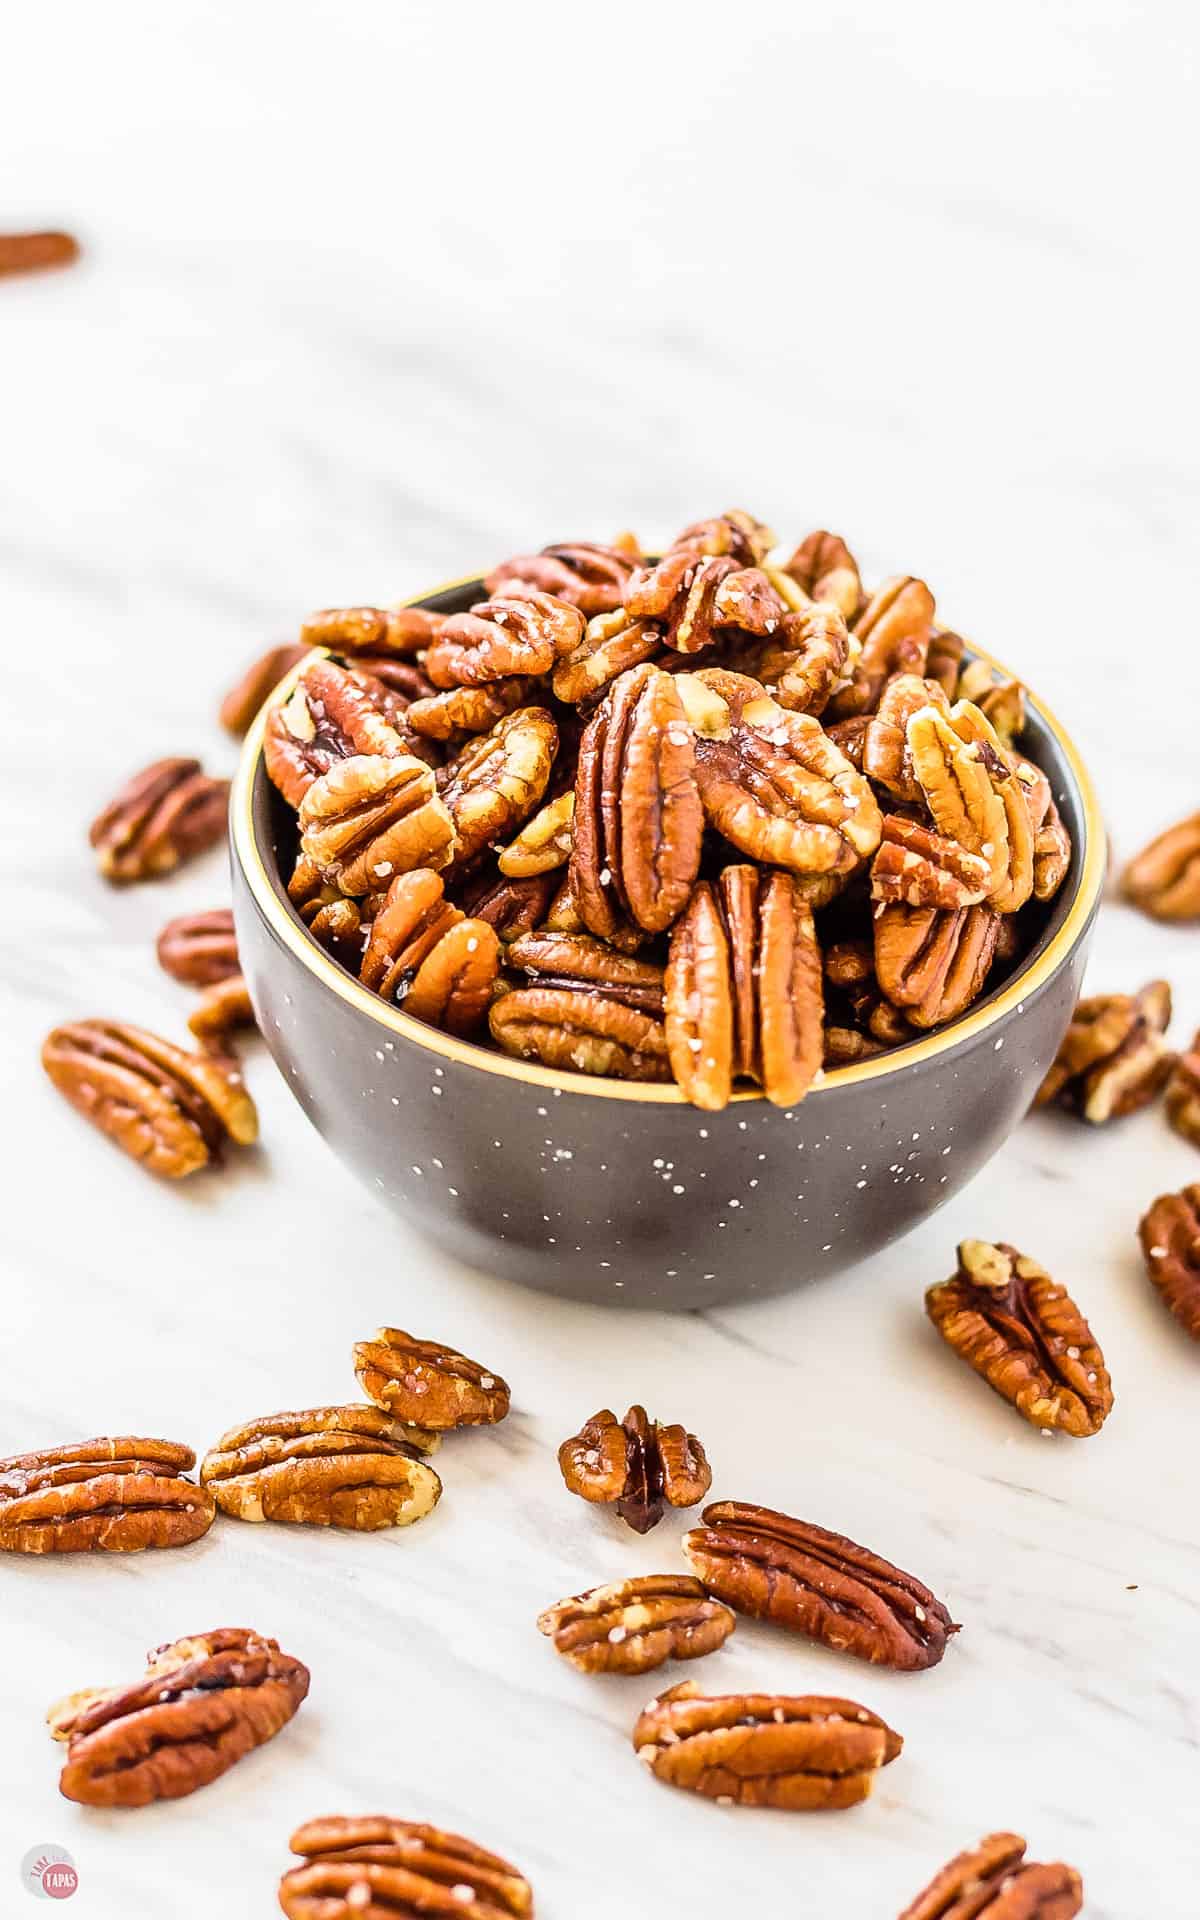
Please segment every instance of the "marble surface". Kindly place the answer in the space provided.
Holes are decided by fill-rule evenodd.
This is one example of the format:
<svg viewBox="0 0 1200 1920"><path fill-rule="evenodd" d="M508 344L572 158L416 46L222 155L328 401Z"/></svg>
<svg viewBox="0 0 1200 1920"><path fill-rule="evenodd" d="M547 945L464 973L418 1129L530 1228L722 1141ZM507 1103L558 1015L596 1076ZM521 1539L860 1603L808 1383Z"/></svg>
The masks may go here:
<svg viewBox="0 0 1200 1920"><path fill-rule="evenodd" d="M652 539L700 513L743 501L789 536L826 523L850 535L871 573L903 566L928 576L948 617L1018 667L1072 726L1098 781L1120 856L1195 804L1195 460L1192 10L1017 4L991 19L945 5L845 10L608 7L599 21L549 7L117 5L26 10L0 137L0 225L70 224L88 247L77 271L0 287L0 591L7 705L2 940L6 1295L0 1452L103 1431L165 1432L203 1447L233 1420L351 1394L350 1343L385 1319L459 1342L514 1383L508 1423L445 1446L443 1506L411 1533L358 1539L222 1523L195 1549L126 1559L8 1560L1 1569L0 1912L25 1912L18 1863L40 1841L75 1855L80 1915L266 1915L293 1825L323 1811L394 1810L466 1832L524 1865L547 1920L706 1920L754 1911L888 1920L950 1852L1001 1825L1084 1872L1092 1920L1195 1914L1200 1562L1192 1431L1197 1355L1146 1286L1132 1233L1148 1199L1200 1173L1197 1157L1153 1112L1093 1136L1062 1118L1031 1119L963 1194L904 1243L836 1283L775 1304L674 1318L560 1306L452 1265L397 1228L325 1153L260 1050L248 1055L264 1143L222 1178L160 1188L89 1133L41 1079L36 1046L60 1017L102 1012L181 1033L189 998L155 968L151 939L167 915L228 897L217 854L165 885L117 894L93 876L83 832L118 778L164 751L232 765L214 703L242 662L316 604L396 596L546 538L635 527ZM640 1399L703 1434L721 1494L758 1498L850 1532L920 1573L965 1625L941 1667L919 1678L881 1674L751 1624L695 1673L713 1687L847 1692L887 1715L908 1743L863 1809L825 1818L727 1812L656 1786L635 1762L627 1734L653 1683L585 1680L557 1661L532 1626L542 1605L607 1577L677 1566L677 1520L639 1542L563 1495L553 1446L596 1406ZM133 1676L145 1647L219 1623L256 1624L312 1665L311 1700L283 1736L200 1795L131 1815L86 1813L60 1799L42 1714L61 1691ZM1071 1284L1108 1353L1117 1409L1093 1442L1044 1441L950 1357L923 1320L920 1297L964 1233L1011 1238ZM1194 934L1165 932L1108 903L1089 975L1096 989L1172 979L1180 1038L1200 1019Z"/></svg>

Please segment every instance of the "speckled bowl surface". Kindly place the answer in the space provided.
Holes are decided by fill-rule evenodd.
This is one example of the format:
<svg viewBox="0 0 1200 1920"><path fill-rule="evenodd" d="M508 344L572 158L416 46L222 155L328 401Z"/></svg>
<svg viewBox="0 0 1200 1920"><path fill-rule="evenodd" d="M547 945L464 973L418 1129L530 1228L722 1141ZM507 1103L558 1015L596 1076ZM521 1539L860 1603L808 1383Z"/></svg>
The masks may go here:
<svg viewBox="0 0 1200 1920"><path fill-rule="evenodd" d="M716 1115L692 1109L671 1086L637 1086L544 1069L441 1034L366 991L313 941L286 897L295 844L294 819L268 782L262 762L262 714L249 731L231 801L235 921L244 971L266 1043L296 1098L333 1150L407 1222L471 1265L568 1298L629 1306L684 1308L765 1297L838 1272L906 1232L970 1179L1022 1118L1061 1039L1078 993L1104 872L1104 834L1089 779L1070 740L1035 697L1021 746L1046 771L1075 847L1069 874L1026 957L960 1020L875 1059L829 1073L795 1109L780 1109L747 1091ZM474 579L422 596L418 604L452 612L482 596Z"/></svg>

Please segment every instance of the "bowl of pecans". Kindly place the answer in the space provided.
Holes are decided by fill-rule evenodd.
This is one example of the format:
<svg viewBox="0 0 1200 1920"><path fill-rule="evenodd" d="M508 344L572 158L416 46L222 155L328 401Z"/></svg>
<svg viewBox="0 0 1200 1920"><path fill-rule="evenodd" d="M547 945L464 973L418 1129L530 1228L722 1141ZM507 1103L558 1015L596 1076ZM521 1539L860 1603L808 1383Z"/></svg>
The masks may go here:
<svg viewBox="0 0 1200 1920"><path fill-rule="evenodd" d="M937 621L932 593L911 575L866 590L845 542L821 531L777 561L773 535L747 513L731 512L686 528L661 556L645 557L634 539L554 546L391 608L345 607L316 614L274 659L233 786L231 817L238 950L261 1031L292 1092L337 1153L405 1220L466 1261L566 1297L662 1308L766 1296L844 1268L901 1234L961 1187L1028 1109L1074 1008L1105 868L1104 834L1086 771L1066 733L1018 679Z"/></svg>

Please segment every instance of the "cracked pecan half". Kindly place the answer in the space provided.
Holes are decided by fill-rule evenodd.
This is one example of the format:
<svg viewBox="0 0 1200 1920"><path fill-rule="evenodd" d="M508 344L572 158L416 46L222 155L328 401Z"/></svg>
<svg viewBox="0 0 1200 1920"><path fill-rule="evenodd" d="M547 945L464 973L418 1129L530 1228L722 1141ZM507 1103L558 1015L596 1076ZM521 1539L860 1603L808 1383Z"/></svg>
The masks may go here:
<svg viewBox="0 0 1200 1920"><path fill-rule="evenodd" d="M480 852L509 838L536 809L544 796L558 748L558 727L548 710L537 706L520 708L503 719L487 733L470 741L444 770L440 778L441 797L452 818L456 835L455 866L460 870Z"/></svg>
<svg viewBox="0 0 1200 1920"><path fill-rule="evenodd" d="M460 1836L431 1826L378 1816L331 1816L308 1821L294 1832L288 1846L303 1860L284 1874L278 1890L279 1905L290 1920L382 1920L461 1915L463 1920L531 1920L534 1899L528 1882L515 1866Z"/></svg>
<svg viewBox="0 0 1200 1920"><path fill-rule="evenodd" d="M910 576L895 576L883 582L854 620L852 633L861 648L847 685L836 694L830 708L833 718L842 719L874 710L887 680L896 672L923 675L933 627L934 597L923 581Z"/></svg>
<svg viewBox="0 0 1200 1920"><path fill-rule="evenodd" d="M1200 815L1198 811L1157 836L1126 866L1122 879L1123 892L1130 901L1150 916L1167 921L1185 921L1200 918Z"/></svg>
<svg viewBox="0 0 1200 1920"><path fill-rule="evenodd" d="M513 676L538 676L546 674L581 643L585 623L579 609L540 591L524 597L496 597L477 603L469 611L446 618L424 658L424 670L436 688L479 687Z"/></svg>
<svg viewBox="0 0 1200 1920"><path fill-rule="evenodd" d="M531 986L508 993L492 1005L489 1017L491 1035L503 1052L557 1069L643 1082L666 1082L672 1079L663 1022L592 988L558 989Z"/></svg>
<svg viewBox="0 0 1200 1920"><path fill-rule="evenodd" d="M1078 1002L1054 1063L1036 1095L1035 1106L1056 1102L1094 1125L1131 1114L1158 1097L1175 1063L1164 1037L1172 1013L1171 991L1167 981L1151 981L1135 995L1117 994L1086 997Z"/></svg>
<svg viewBox="0 0 1200 1920"><path fill-rule="evenodd" d="M345 895L362 896L386 884L392 875L420 867L439 868L448 864L456 845L454 820L438 791L433 771L422 761L404 752L385 754L356 754L334 764L308 787L299 805L300 847L322 876Z"/></svg>
<svg viewBox="0 0 1200 1920"><path fill-rule="evenodd" d="M299 808L309 789L335 766L357 755L391 756L409 753L409 742L392 722L396 716L385 711L385 690L360 673L325 658L312 662L287 699L270 707L263 740L264 763L269 777L291 807Z"/></svg>
<svg viewBox="0 0 1200 1920"><path fill-rule="evenodd" d="M1159 1196L1142 1219L1138 1230L1149 1276L1170 1311L1194 1339L1200 1340L1200 1183L1194 1183L1177 1192Z"/></svg>
<svg viewBox="0 0 1200 1920"><path fill-rule="evenodd" d="M1009 1245L969 1239L959 1243L957 1272L947 1281L928 1288L925 1298L926 1313L947 1343L1033 1426L1078 1437L1097 1434L1113 1405L1113 1393L1103 1355L1083 1315L1068 1294L1038 1264Z"/></svg>
<svg viewBox="0 0 1200 1920"><path fill-rule="evenodd" d="M875 1771L898 1757L904 1742L879 1716L842 1697L762 1694L707 1695L695 1682L683 1682L649 1703L634 1726L633 1743L639 1757L660 1781L728 1805L762 1806L795 1811L844 1809L862 1802L871 1792Z"/></svg>
<svg viewBox="0 0 1200 1920"><path fill-rule="evenodd" d="M662 1016L664 1004L664 978L663 967L614 950L604 942L587 935L560 934L544 930L513 940L504 959L508 967L524 974L530 987L588 993L607 998L652 1016Z"/></svg>
<svg viewBox="0 0 1200 1920"><path fill-rule="evenodd" d="M942 1659L948 1636L959 1630L942 1603L921 1582L875 1553L832 1531L753 1504L726 1500L709 1505L701 1516L702 1525L684 1536L684 1555L709 1591L741 1613L762 1618L867 1661L907 1671L930 1668Z"/></svg>
<svg viewBox="0 0 1200 1920"><path fill-rule="evenodd" d="M54 1085L79 1112L126 1153L155 1174L178 1179L221 1159L226 1142L249 1146L258 1136L257 1110L234 1064L182 1049L142 1029L113 1021L85 1020L55 1028L42 1046L42 1065Z"/></svg>
<svg viewBox="0 0 1200 1920"><path fill-rule="evenodd" d="M510 1392L507 1382L457 1351L439 1342L419 1339L396 1327L379 1327L372 1340L356 1343L353 1356L356 1376L368 1399L395 1417L440 1432L462 1427L496 1424L509 1412Z"/></svg>
<svg viewBox="0 0 1200 1920"><path fill-rule="evenodd" d="M68 1742L59 1791L74 1802L97 1807L136 1807L184 1796L216 1779L245 1755L274 1736L294 1715L308 1692L309 1670L272 1641L246 1629L222 1628L167 1644L149 1656L144 1678L129 1686L74 1694L50 1709L47 1717L54 1738Z"/></svg>
<svg viewBox="0 0 1200 1920"><path fill-rule="evenodd" d="M923 803L922 789L914 771L907 735L908 721L925 707L932 706L949 717L951 704L937 681L911 674L898 674L888 682L875 712L866 718L862 755L862 771L875 783L882 786L896 799L908 805Z"/></svg>
<svg viewBox="0 0 1200 1920"><path fill-rule="evenodd" d="M423 1456L438 1445L434 1432L383 1414L373 1406L345 1405L263 1416L228 1430L204 1456L199 1474L221 1511L243 1521L313 1525L368 1531L414 1523L431 1512L441 1495L441 1480Z"/></svg>
<svg viewBox="0 0 1200 1920"><path fill-rule="evenodd" d="M674 1076L686 1098L698 1107L717 1111L728 1103L735 1077L755 1079L773 1103L789 1107L803 1098L823 1062L823 1016L822 963L811 911L791 874L763 874L752 865L726 867L715 887L700 882L672 934L666 976L666 1035Z"/></svg>
<svg viewBox="0 0 1200 1920"><path fill-rule="evenodd" d="M446 901L441 877L430 869L416 869L393 880L370 929L359 970L363 985L425 1022L462 1037L475 1032L486 1016L500 964L500 942L494 927L481 919L467 919L459 908Z"/></svg>
<svg viewBox="0 0 1200 1920"><path fill-rule="evenodd" d="M569 788L543 806L525 824L514 840L498 854L497 864L502 875L518 878L549 872L568 863L573 845L574 790Z"/></svg>
<svg viewBox="0 0 1200 1920"><path fill-rule="evenodd" d="M1083 1891L1080 1876L1074 1869L1061 1863L1043 1864L1025 1861L1026 1841L1020 1835L1000 1832L986 1835L977 1846L957 1854L903 1912L898 1920L1070 1920L1081 1911Z"/></svg>
<svg viewBox="0 0 1200 1920"><path fill-rule="evenodd" d="M1189 1050L1176 1058L1166 1085L1165 1108L1169 1122L1175 1131L1194 1145L1200 1146L1200 1032L1198 1032Z"/></svg>
<svg viewBox="0 0 1200 1920"><path fill-rule="evenodd" d="M190 985L210 986L240 971L232 912L227 908L187 914L172 919L162 929L155 944L159 964L175 979Z"/></svg>
<svg viewBox="0 0 1200 1920"><path fill-rule="evenodd" d="M669 1661L702 1657L720 1646L736 1628L731 1610L709 1597L701 1583L688 1575L638 1576L561 1601L538 1616L538 1630L551 1639L557 1652L582 1672L641 1674Z"/></svg>
<svg viewBox="0 0 1200 1920"><path fill-rule="evenodd" d="M229 1057L232 1053L231 1035L236 1031L256 1027L256 1016L245 978L239 973L207 986L202 992L188 1021L188 1028L207 1053Z"/></svg>
<svg viewBox="0 0 1200 1920"><path fill-rule="evenodd" d="M590 542L567 542L547 546L538 553L511 558L487 574L484 584L489 595L519 595L528 589L563 601L590 617L621 608L629 579L642 560L635 541L628 547L604 545Z"/></svg>
<svg viewBox="0 0 1200 1920"><path fill-rule="evenodd" d="M842 537L819 529L809 535L800 543L783 568L811 600L833 605L848 624L856 618L863 598L861 580L857 563Z"/></svg>
<svg viewBox="0 0 1200 1920"><path fill-rule="evenodd" d="M388 657L411 658L421 653L436 639L445 617L416 606L396 609L361 606L327 609L314 613L301 627L301 641L306 649L321 647L352 656L373 655Z"/></svg>
<svg viewBox="0 0 1200 1920"><path fill-rule="evenodd" d="M253 662L222 699L219 711L220 724L237 738L244 735L262 706L279 684L304 657L308 649L297 643L288 643L269 648Z"/></svg>
<svg viewBox="0 0 1200 1920"><path fill-rule="evenodd" d="M224 838L230 782L205 775L199 760L178 757L159 760L132 777L97 817L88 832L101 874L114 883L133 883L163 876Z"/></svg>
<svg viewBox="0 0 1200 1920"><path fill-rule="evenodd" d="M883 816L880 844L871 868L871 896L879 904L898 902L910 907L953 911L983 903L992 876L988 858L967 850L958 841L897 813Z"/></svg>
<svg viewBox="0 0 1200 1920"><path fill-rule="evenodd" d="M917 1027L928 1029L960 1016L980 994L996 957L1000 918L990 907L981 905L951 910L895 904L882 906L873 921L875 975L882 993Z"/></svg>
<svg viewBox="0 0 1200 1920"><path fill-rule="evenodd" d="M195 1463L194 1451L185 1446L151 1438L107 1437L0 1458L0 1550L35 1554L89 1551L124 1552L187 1545L207 1532L215 1514L211 1495L186 1476Z"/></svg>
<svg viewBox="0 0 1200 1920"><path fill-rule="evenodd" d="M632 620L627 611L622 608L590 619L579 643L554 669L551 684L555 698L572 705L591 705L626 670L652 659L662 651L664 644L662 626L654 622Z"/></svg>
<svg viewBox="0 0 1200 1920"><path fill-rule="evenodd" d="M592 1504L612 1505L621 1519L638 1533L647 1533L662 1519L666 1505L682 1509L699 1503L711 1485L711 1470L699 1439L680 1425L663 1425L649 1419L644 1408L634 1404L619 1423L611 1411L603 1408L558 1448L558 1463L568 1490Z"/></svg>

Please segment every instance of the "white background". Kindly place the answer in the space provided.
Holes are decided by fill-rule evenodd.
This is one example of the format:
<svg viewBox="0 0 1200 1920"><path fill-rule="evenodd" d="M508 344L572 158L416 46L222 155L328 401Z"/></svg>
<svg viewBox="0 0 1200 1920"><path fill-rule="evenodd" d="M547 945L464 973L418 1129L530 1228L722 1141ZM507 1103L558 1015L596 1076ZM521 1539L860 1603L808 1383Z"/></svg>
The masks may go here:
<svg viewBox="0 0 1200 1920"><path fill-rule="evenodd" d="M923 573L950 621L1014 664L1071 724L1100 787L1120 858L1197 802L1194 11L1181 5L649 6L39 5L9 19L0 128L0 226L70 225L88 249L73 273L0 285L0 591L5 727L2 937L5 1286L0 1452L102 1432L165 1432L203 1447L237 1419L350 1394L349 1345L385 1318L461 1344L514 1383L509 1423L443 1450L443 1507L412 1534L362 1539L220 1525L194 1550L110 1561L11 1561L0 1568L0 1913L24 1912L17 1866L34 1843L66 1845L79 1863L81 1916L268 1914L292 1826L315 1813L379 1810L440 1820L525 1867L547 1920L705 1920L753 1911L889 1920L951 1851L1002 1825L1084 1871L1089 1920L1197 1913L1196 1353L1150 1294L1131 1235L1151 1196L1200 1176L1200 1160L1153 1112L1096 1136L1061 1118L1029 1121L967 1192L907 1241L840 1282L775 1305L672 1319L568 1309L455 1268L408 1237L326 1155L258 1050L249 1058L264 1144L228 1177L161 1189L89 1133L41 1080L37 1043L59 1018L102 1012L180 1033L190 1002L153 964L152 937L168 914L228 897L218 854L167 885L115 894L92 874L84 830L120 778L160 753L196 751L230 768L214 705L243 662L314 606L393 597L555 537L663 536L693 517L744 503L791 539L820 524L846 533L868 570ZM531 1625L543 1604L624 1569L676 1566L674 1520L640 1544L564 1497L552 1447L596 1406L638 1399L702 1433L722 1492L763 1499L863 1538L931 1582L966 1626L937 1671L889 1677L749 1625L702 1672L711 1685L850 1692L887 1714L909 1743L866 1807L837 1817L730 1814L655 1786L626 1737L650 1684L586 1681L555 1660ZM60 1801L43 1711L61 1691L135 1676L145 1647L226 1622L269 1631L312 1666L311 1702L273 1745L185 1803L106 1817ZM1040 1439L941 1349L919 1307L962 1233L1010 1238L1071 1285L1108 1353L1118 1404L1102 1436L1084 1444ZM1181 1040L1200 1018L1195 932L1170 933L1107 905L1090 974L1095 989L1172 979Z"/></svg>

